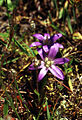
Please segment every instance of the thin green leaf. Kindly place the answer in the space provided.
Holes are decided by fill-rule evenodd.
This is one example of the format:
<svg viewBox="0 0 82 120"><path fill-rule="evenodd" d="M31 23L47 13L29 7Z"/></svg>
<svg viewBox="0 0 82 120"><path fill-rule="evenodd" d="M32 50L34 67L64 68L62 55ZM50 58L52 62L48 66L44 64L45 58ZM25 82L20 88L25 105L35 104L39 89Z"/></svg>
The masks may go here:
<svg viewBox="0 0 82 120"><path fill-rule="evenodd" d="M72 6L73 10L73 15L75 22L76 20L76 15L74 6Z"/></svg>
<svg viewBox="0 0 82 120"><path fill-rule="evenodd" d="M19 42L14 39L15 42L21 50L29 56L30 55L27 51Z"/></svg>
<svg viewBox="0 0 82 120"><path fill-rule="evenodd" d="M38 53L38 51L36 50L34 50L34 54L37 55Z"/></svg>
<svg viewBox="0 0 82 120"><path fill-rule="evenodd" d="M50 114L48 104L47 99L46 97L46 102L47 112L47 116L48 120L52 120L50 118Z"/></svg>
<svg viewBox="0 0 82 120"><path fill-rule="evenodd" d="M3 2L3 0L0 0L0 6L2 6Z"/></svg>
<svg viewBox="0 0 82 120"><path fill-rule="evenodd" d="M62 8L59 13L59 18L60 20L63 16L64 12L64 8Z"/></svg>
<svg viewBox="0 0 82 120"><path fill-rule="evenodd" d="M35 54L31 48L26 44L24 42L24 44L27 48L33 57L35 56Z"/></svg>
<svg viewBox="0 0 82 120"><path fill-rule="evenodd" d="M49 25L51 26L60 33L65 36L67 36L66 33L65 33L59 29L59 28L55 26L53 21L52 20L51 14L49 12L49 18L52 24Z"/></svg>
<svg viewBox="0 0 82 120"><path fill-rule="evenodd" d="M74 59L73 57L70 61L69 66L69 68L72 64Z"/></svg>
<svg viewBox="0 0 82 120"><path fill-rule="evenodd" d="M34 92L39 98L40 94L39 93L35 88Z"/></svg>
<svg viewBox="0 0 82 120"><path fill-rule="evenodd" d="M10 33L0 33L0 37L1 36L4 38L8 38L9 34Z"/></svg>
<svg viewBox="0 0 82 120"><path fill-rule="evenodd" d="M5 46L7 45L1 40L0 39L0 43Z"/></svg>
<svg viewBox="0 0 82 120"><path fill-rule="evenodd" d="M41 112L42 108L41 110L42 107L40 107L40 109L37 117L36 120L40 120L39 119ZM41 105L42 106L43 106L44 102L44 100Z"/></svg>
<svg viewBox="0 0 82 120"><path fill-rule="evenodd" d="M66 9L67 15L67 21L69 29L71 33L72 35L73 33L73 31L70 18L68 11Z"/></svg>
<svg viewBox="0 0 82 120"><path fill-rule="evenodd" d="M38 97L38 101L40 101L40 94L39 93L35 88L34 92Z"/></svg>
<svg viewBox="0 0 82 120"><path fill-rule="evenodd" d="M51 14L49 12L49 18L52 24L49 25L51 26L60 33L65 36L67 36L66 33L65 33L62 31L56 26L55 26L53 21L52 20Z"/></svg>
<svg viewBox="0 0 82 120"><path fill-rule="evenodd" d="M68 73L72 72L73 69L72 68L68 68L67 71Z"/></svg>
<svg viewBox="0 0 82 120"><path fill-rule="evenodd" d="M3 72L2 70L0 71L3 76L5 76L4 70ZM0 67L1 67L1 66L0 65Z"/></svg>
<svg viewBox="0 0 82 120"><path fill-rule="evenodd" d="M68 66L67 68L67 63L65 63L64 66L65 73L67 74L68 71L67 70Z"/></svg>
<svg viewBox="0 0 82 120"><path fill-rule="evenodd" d="M15 78L15 82L14 80L17 90L18 90L18 93L23 103L23 99L21 94L20 93L18 85L16 80ZM26 105L24 103L24 105L28 112L30 112Z"/></svg>
<svg viewBox="0 0 82 120"><path fill-rule="evenodd" d="M18 86L16 79L14 80L16 81L14 81L17 89L20 97L23 102L23 99L20 93Z"/></svg>
<svg viewBox="0 0 82 120"><path fill-rule="evenodd" d="M58 84L57 86L61 92L62 89L63 90L64 87L63 86Z"/></svg>
<svg viewBox="0 0 82 120"><path fill-rule="evenodd" d="M12 98L7 92L6 90L5 94L6 93L8 100L9 103L12 108L15 112L19 120L21 120L21 119L16 109L15 108Z"/></svg>
<svg viewBox="0 0 82 120"><path fill-rule="evenodd" d="M8 101L5 99L3 110L4 117L5 116L9 115L8 114Z"/></svg>
<svg viewBox="0 0 82 120"><path fill-rule="evenodd" d="M71 17L67 16L68 27L69 27L71 34L73 34L73 30L71 24L70 18Z"/></svg>
<svg viewBox="0 0 82 120"><path fill-rule="evenodd" d="M65 15L65 9L67 9L69 2L66 0L63 7L60 9L59 15L59 19L61 19L64 15L65 17L64 13Z"/></svg>
<svg viewBox="0 0 82 120"><path fill-rule="evenodd" d="M7 0L7 6L9 11L13 11L14 7L11 0Z"/></svg>
<svg viewBox="0 0 82 120"><path fill-rule="evenodd" d="M53 25L54 25L54 21L53 23L51 15L48 11L49 18L52 24Z"/></svg>
<svg viewBox="0 0 82 120"><path fill-rule="evenodd" d="M19 59L19 57L16 58L8 61L6 63L6 61L2 64L5 65L15 61Z"/></svg>
<svg viewBox="0 0 82 120"><path fill-rule="evenodd" d="M59 28L52 24L49 25L51 26L60 33L65 36L67 36L66 33L65 33L59 29Z"/></svg>
<svg viewBox="0 0 82 120"><path fill-rule="evenodd" d="M74 59L75 61L75 62L79 63L78 59Z"/></svg>
<svg viewBox="0 0 82 120"><path fill-rule="evenodd" d="M58 9L57 0L53 0L54 5L54 9L55 7L57 11Z"/></svg>

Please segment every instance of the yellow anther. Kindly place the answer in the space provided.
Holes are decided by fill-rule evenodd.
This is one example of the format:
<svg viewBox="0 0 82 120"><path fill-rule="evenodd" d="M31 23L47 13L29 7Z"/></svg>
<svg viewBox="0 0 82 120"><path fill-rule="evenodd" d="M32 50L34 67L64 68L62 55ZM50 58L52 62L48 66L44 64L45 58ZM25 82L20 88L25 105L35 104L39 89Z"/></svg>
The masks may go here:
<svg viewBox="0 0 82 120"><path fill-rule="evenodd" d="M51 61L48 61L47 64L50 65L51 63Z"/></svg>
<svg viewBox="0 0 82 120"><path fill-rule="evenodd" d="M46 62L49 60L46 56L45 61Z"/></svg>

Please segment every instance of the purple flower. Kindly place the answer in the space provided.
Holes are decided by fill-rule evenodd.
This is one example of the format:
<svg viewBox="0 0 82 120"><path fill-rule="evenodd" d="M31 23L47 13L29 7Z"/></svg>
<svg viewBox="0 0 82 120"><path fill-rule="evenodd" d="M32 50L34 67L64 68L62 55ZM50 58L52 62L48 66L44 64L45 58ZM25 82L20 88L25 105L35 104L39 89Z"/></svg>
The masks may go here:
<svg viewBox="0 0 82 120"><path fill-rule="evenodd" d="M39 62L39 60L35 60L35 62L31 64L30 68L28 69L33 70L37 69L36 68L35 66L37 66L38 69L41 69L38 76L38 81L42 80L47 73L48 71L49 70L53 75L62 80L64 80L64 75L62 71L61 71L57 65L58 64L63 64L68 62L70 60L67 58L55 58L56 54L57 54L58 50L59 49L61 45L59 46L60 45L57 46L56 44L52 46L49 51L48 55L43 56L43 53L41 52L39 53L40 57L41 55L42 61Z"/></svg>
<svg viewBox="0 0 82 120"><path fill-rule="evenodd" d="M61 37L62 37L62 34L60 33L54 35L50 37L50 36L48 33L44 33L44 36L38 33L39 34L36 34L32 35L40 41L38 42L33 42L30 46L30 47L39 46L41 45L42 46L44 51L47 52L48 52L50 47L55 44L54 42ZM63 46L62 47L63 49Z"/></svg>

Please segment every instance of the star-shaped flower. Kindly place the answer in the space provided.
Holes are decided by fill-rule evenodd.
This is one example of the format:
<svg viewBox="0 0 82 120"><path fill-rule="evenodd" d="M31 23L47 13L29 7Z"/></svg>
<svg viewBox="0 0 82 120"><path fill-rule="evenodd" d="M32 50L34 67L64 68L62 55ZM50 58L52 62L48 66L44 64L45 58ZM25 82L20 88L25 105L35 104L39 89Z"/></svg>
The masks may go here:
<svg viewBox="0 0 82 120"><path fill-rule="evenodd" d="M37 66L38 69L41 69L38 76L38 81L42 80L46 74L47 74L48 70L56 77L62 80L64 80L64 75L62 71L62 69L61 71L57 65L59 64L63 64L68 62L70 60L67 58L55 58L56 55L58 51L59 47L59 45L58 47L55 43L50 49L48 55L43 56L43 52L39 53L40 57L41 56L42 59L39 63L39 60L35 60L35 62L31 64L30 68L28 69L33 70L35 70Z"/></svg>
<svg viewBox="0 0 82 120"><path fill-rule="evenodd" d="M54 35L50 37L51 36L47 33L44 33L44 36L38 33L39 34L36 34L32 35L40 41L38 42L34 42L29 46L31 47L38 46L42 46L42 48L40 50L43 48L44 51L47 52L48 52L51 46L55 44L55 41L61 37L62 37L62 34L60 33ZM60 47L63 48L63 46ZM58 42L58 44L59 44L59 43Z"/></svg>

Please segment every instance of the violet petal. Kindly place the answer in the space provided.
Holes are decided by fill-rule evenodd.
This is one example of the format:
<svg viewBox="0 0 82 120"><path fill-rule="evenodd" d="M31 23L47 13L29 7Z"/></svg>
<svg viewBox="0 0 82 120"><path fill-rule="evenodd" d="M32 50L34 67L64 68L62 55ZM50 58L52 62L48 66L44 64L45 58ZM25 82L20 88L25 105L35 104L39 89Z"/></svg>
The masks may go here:
<svg viewBox="0 0 82 120"><path fill-rule="evenodd" d="M54 63L57 64L63 64L69 62L69 59L67 58L58 58L54 60Z"/></svg>
<svg viewBox="0 0 82 120"><path fill-rule="evenodd" d="M63 36L61 35L63 34L59 33L57 34L56 34L50 38L54 41L54 42L61 37Z"/></svg>
<svg viewBox="0 0 82 120"><path fill-rule="evenodd" d="M49 68L50 71L53 75L62 80L64 80L64 74L63 73L57 66L53 65L52 64L51 68Z"/></svg>
<svg viewBox="0 0 82 120"><path fill-rule="evenodd" d="M58 51L58 47L55 45L53 45L50 49L48 56L48 58L54 59L54 58L56 55Z"/></svg>
<svg viewBox="0 0 82 120"><path fill-rule="evenodd" d="M44 38L43 35L42 35L38 33L39 34L34 34L33 36L39 40L41 40L41 42Z"/></svg>
<svg viewBox="0 0 82 120"><path fill-rule="evenodd" d="M44 37L45 41L46 39L50 39L50 35L48 33L44 33Z"/></svg>
<svg viewBox="0 0 82 120"><path fill-rule="evenodd" d="M43 45L39 42L34 42L29 46L31 47Z"/></svg>
<svg viewBox="0 0 82 120"><path fill-rule="evenodd" d="M41 49L37 49L37 50L39 54L42 59L43 60L44 60L43 53L44 51L42 49L41 47Z"/></svg>
<svg viewBox="0 0 82 120"><path fill-rule="evenodd" d="M44 45L43 48L43 50L47 53L49 50L47 45Z"/></svg>
<svg viewBox="0 0 82 120"><path fill-rule="evenodd" d="M34 63L33 63L29 66L29 70L35 70L37 68L34 67Z"/></svg>
<svg viewBox="0 0 82 120"><path fill-rule="evenodd" d="M59 44L60 43L55 43L50 49L48 56L49 58L54 59L54 58L58 52L59 48L63 48L63 45Z"/></svg>
<svg viewBox="0 0 82 120"><path fill-rule="evenodd" d="M55 44L58 48L62 48L63 50L64 46L63 45L59 43L55 43L54 46Z"/></svg>
<svg viewBox="0 0 82 120"><path fill-rule="evenodd" d="M40 71L38 77L38 81L42 80L45 75L47 74L48 70L46 67L43 67Z"/></svg>
<svg viewBox="0 0 82 120"><path fill-rule="evenodd" d="M45 63L43 62L45 61L41 61L41 65L37 68L39 69L43 68Z"/></svg>

